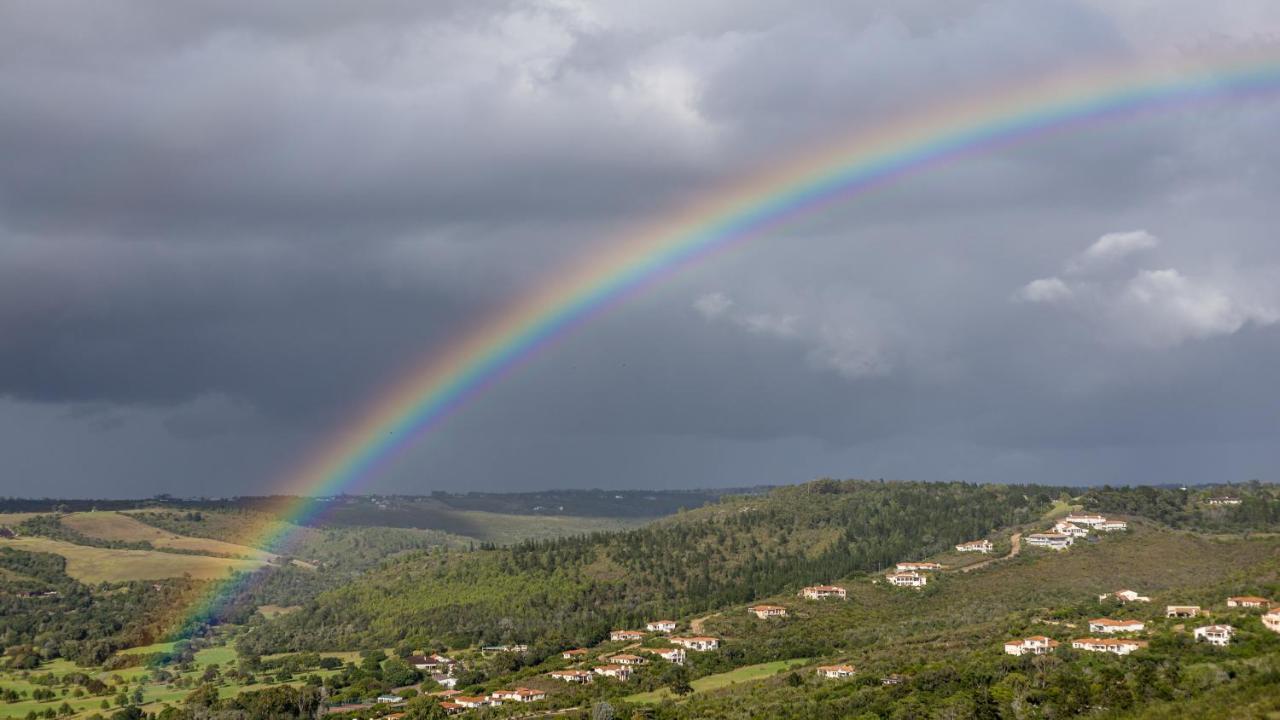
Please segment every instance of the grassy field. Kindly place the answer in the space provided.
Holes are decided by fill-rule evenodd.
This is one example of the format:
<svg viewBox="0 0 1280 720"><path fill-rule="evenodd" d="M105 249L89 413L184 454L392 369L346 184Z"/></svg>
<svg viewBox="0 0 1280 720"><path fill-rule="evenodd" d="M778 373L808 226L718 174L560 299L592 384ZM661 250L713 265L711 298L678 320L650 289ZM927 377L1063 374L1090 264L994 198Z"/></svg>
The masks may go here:
<svg viewBox="0 0 1280 720"><path fill-rule="evenodd" d="M0 547L10 547L31 552L42 552L60 555L67 559L67 573L81 582L90 583L138 580L152 580L189 575L195 579L217 579L225 577L232 570L251 571L263 565L263 561L167 553L158 551L108 549L91 547L38 537L22 537L9 540L0 540Z"/></svg>
<svg viewBox="0 0 1280 720"><path fill-rule="evenodd" d="M44 514L45 513L0 513L0 526L13 526L21 523L31 518Z"/></svg>
<svg viewBox="0 0 1280 720"><path fill-rule="evenodd" d="M148 542L157 547L165 547L215 555L223 555L268 561L276 557L271 553L248 546L204 538L187 537L169 532L147 524L125 514L114 512L71 513L59 519L62 524L86 536L105 540L129 542Z"/></svg>
<svg viewBox="0 0 1280 720"><path fill-rule="evenodd" d="M700 678L690 683L695 693L714 690L745 682L760 680L794 668L802 666L811 662L811 658L798 658L746 666L727 672ZM669 689L663 688L655 691L635 694L624 698L627 702L640 703L656 703L666 699L675 697Z"/></svg>

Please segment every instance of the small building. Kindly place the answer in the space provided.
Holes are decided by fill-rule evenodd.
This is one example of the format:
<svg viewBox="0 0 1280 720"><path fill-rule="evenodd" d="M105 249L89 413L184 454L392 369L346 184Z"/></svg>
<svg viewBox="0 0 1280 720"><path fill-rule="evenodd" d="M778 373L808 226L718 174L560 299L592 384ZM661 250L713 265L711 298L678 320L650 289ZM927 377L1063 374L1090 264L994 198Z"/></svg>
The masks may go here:
<svg viewBox="0 0 1280 720"><path fill-rule="evenodd" d="M906 677L900 674L892 673L882 679L882 685L889 686L899 685L906 681Z"/></svg>
<svg viewBox="0 0 1280 720"><path fill-rule="evenodd" d="M608 662L621 665L631 666L635 666L647 664L650 661L646 658L632 654L625 653L611 656L607 658Z"/></svg>
<svg viewBox="0 0 1280 720"><path fill-rule="evenodd" d="M457 684L457 678L443 673L433 673L430 678L439 685L449 690L453 690Z"/></svg>
<svg viewBox="0 0 1280 720"><path fill-rule="evenodd" d="M803 588L800 593L801 597L811 600L818 600L831 598L846 599L847 595L846 589L842 587L829 585L818 585Z"/></svg>
<svg viewBox="0 0 1280 720"><path fill-rule="evenodd" d="M1063 518L1062 521L1078 525L1096 526L1106 522L1107 520L1104 516L1093 514L1078 514L1072 513Z"/></svg>
<svg viewBox="0 0 1280 720"><path fill-rule="evenodd" d="M1264 609L1269 607L1270 603L1268 599L1256 596L1234 596L1227 599L1227 606L1233 608L1260 608Z"/></svg>
<svg viewBox="0 0 1280 720"><path fill-rule="evenodd" d="M852 665L844 664L838 665L819 666L816 671L820 677L831 679L843 679L851 677L856 674L856 670Z"/></svg>
<svg viewBox="0 0 1280 720"><path fill-rule="evenodd" d="M700 652L707 651L712 651L718 649L719 640L715 637L703 636L689 636L687 637L673 637L669 639L671 643L682 647L686 649Z"/></svg>
<svg viewBox="0 0 1280 720"><path fill-rule="evenodd" d="M1109 633L1140 632L1145 629L1145 625L1142 621L1134 620L1115 620L1108 618L1097 618L1089 621L1088 625L1091 632Z"/></svg>
<svg viewBox="0 0 1280 720"><path fill-rule="evenodd" d="M1212 506L1232 506L1241 504L1241 499L1233 496L1217 496L1208 498L1207 503Z"/></svg>
<svg viewBox="0 0 1280 720"><path fill-rule="evenodd" d="M1043 636L1034 636L1018 640L1016 639L1004 643L1004 650L1006 654L1020 656L1025 654L1042 655L1053 651L1060 645L1056 640Z"/></svg>
<svg viewBox="0 0 1280 720"><path fill-rule="evenodd" d="M444 710L447 715L454 715L462 713L469 708L452 701L440 701L440 707Z"/></svg>
<svg viewBox="0 0 1280 720"><path fill-rule="evenodd" d="M1110 519L1095 526L1096 529L1103 532L1127 531L1128 526L1126 521Z"/></svg>
<svg viewBox="0 0 1280 720"><path fill-rule="evenodd" d="M378 696L375 701L376 703L395 704L399 704L404 702L404 698L398 695L392 694L383 694Z"/></svg>
<svg viewBox="0 0 1280 720"><path fill-rule="evenodd" d="M580 648L563 651L561 655L563 660L578 660L587 657L590 651L585 648Z"/></svg>
<svg viewBox="0 0 1280 720"><path fill-rule="evenodd" d="M577 683L582 684L591 683L594 677L592 673L584 670L557 670L549 673L549 676L554 679L569 683Z"/></svg>
<svg viewBox="0 0 1280 720"><path fill-rule="evenodd" d="M1146 648L1148 644L1146 641L1129 639L1107 638L1080 638L1072 641L1072 648L1092 652L1103 652L1121 655L1127 655L1137 650Z"/></svg>
<svg viewBox="0 0 1280 720"><path fill-rule="evenodd" d="M406 662L418 670L429 671L440 669L446 670L457 664L454 660L438 654L431 654L429 655L412 655L407 658Z"/></svg>
<svg viewBox="0 0 1280 720"><path fill-rule="evenodd" d="M670 620L654 620L646 623L646 631L668 633L675 630L677 626L676 621Z"/></svg>
<svg viewBox="0 0 1280 720"><path fill-rule="evenodd" d="M1064 521L1060 521L1054 525L1054 532L1061 534L1068 535L1075 538L1088 536L1090 530L1088 526L1083 526Z"/></svg>
<svg viewBox="0 0 1280 720"><path fill-rule="evenodd" d="M1099 601L1101 602L1109 599L1113 599L1120 603L1137 602L1149 603L1151 599L1147 596L1140 595L1135 591L1125 589L1109 593L1099 595Z"/></svg>
<svg viewBox="0 0 1280 720"><path fill-rule="evenodd" d="M988 554L994 551L994 544L989 540L983 539L981 540L971 541L959 544L955 546L956 552L976 552Z"/></svg>
<svg viewBox="0 0 1280 720"><path fill-rule="evenodd" d="M894 572L885 577L893 586L902 587L921 588L927 585L927 576L916 572Z"/></svg>
<svg viewBox="0 0 1280 720"><path fill-rule="evenodd" d="M630 667L616 664L607 664L593 668L593 672L599 675L619 680L624 682L629 679L632 671Z"/></svg>
<svg viewBox="0 0 1280 720"><path fill-rule="evenodd" d="M482 707L492 704L487 697L479 696L469 696L457 695L452 698L453 703L461 707L471 709ZM502 704L498 700L498 705Z"/></svg>
<svg viewBox="0 0 1280 720"><path fill-rule="evenodd" d="M1280 609L1272 609L1261 616L1261 621L1266 628L1274 632L1280 633Z"/></svg>
<svg viewBox="0 0 1280 720"><path fill-rule="evenodd" d="M673 648L655 648L648 651L674 664L681 665L686 661L686 649L679 647Z"/></svg>
<svg viewBox="0 0 1280 720"><path fill-rule="evenodd" d="M534 702L546 699L547 695L545 691L521 687L508 690L502 690L493 692L490 697L502 701L510 701L524 703Z"/></svg>
<svg viewBox="0 0 1280 720"><path fill-rule="evenodd" d="M1028 545L1056 550L1066 550L1073 544L1074 540L1072 536L1060 533L1031 533L1026 539Z"/></svg>
<svg viewBox="0 0 1280 720"><path fill-rule="evenodd" d="M783 617L787 616L787 608L775 605L762 604L748 607L747 611L752 614L761 619L767 619Z"/></svg>
<svg viewBox="0 0 1280 720"><path fill-rule="evenodd" d="M1217 646L1228 646L1235 631L1235 628L1229 625L1214 624L1200 627L1194 629L1193 634L1197 641L1204 641Z"/></svg>
<svg viewBox="0 0 1280 720"><path fill-rule="evenodd" d="M628 630L615 630L610 633L610 640L616 642L638 641L644 639L645 633L640 631Z"/></svg>
<svg viewBox="0 0 1280 720"><path fill-rule="evenodd" d="M940 570L944 567L938 563L930 562L898 562L895 569L899 572L915 572L936 571Z"/></svg>
<svg viewBox="0 0 1280 720"><path fill-rule="evenodd" d="M1200 606L1167 605L1166 608L1166 618L1193 618L1198 616L1201 610Z"/></svg>

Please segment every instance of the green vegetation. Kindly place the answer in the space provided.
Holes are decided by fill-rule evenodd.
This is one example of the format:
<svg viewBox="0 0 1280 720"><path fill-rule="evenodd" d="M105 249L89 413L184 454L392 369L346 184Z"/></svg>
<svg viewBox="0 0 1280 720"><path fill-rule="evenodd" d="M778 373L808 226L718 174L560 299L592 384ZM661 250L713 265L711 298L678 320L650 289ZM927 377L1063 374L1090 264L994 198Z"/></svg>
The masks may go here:
<svg viewBox="0 0 1280 720"><path fill-rule="evenodd" d="M798 658L744 666L727 672L706 676L690 682L691 692L701 692L720 689L741 683L763 679L807 664L809 658ZM653 703L676 697L669 687L628 696L623 700L634 703Z"/></svg>

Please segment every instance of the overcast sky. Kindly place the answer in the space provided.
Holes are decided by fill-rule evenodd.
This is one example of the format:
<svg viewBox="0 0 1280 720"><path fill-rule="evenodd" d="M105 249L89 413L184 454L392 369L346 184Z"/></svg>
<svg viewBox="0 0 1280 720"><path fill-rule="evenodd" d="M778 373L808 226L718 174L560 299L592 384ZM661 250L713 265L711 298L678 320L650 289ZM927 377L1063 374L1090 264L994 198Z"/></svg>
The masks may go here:
<svg viewBox="0 0 1280 720"><path fill-rule="evenodd" d="M852 130L1084 66L1280 44L1280 7L1272 0L1237 0L1224 8L1201 0L894 0L890 2L493 2L470 0L215 2L10 0L0 11L0 496L268 493L413 359L454 342L461 332L581 256L700 195ZM948 165L807 217L677 274L521 367L359 489L384 492L781 484L821 476L1082 484L1274 480L1280 456L1280 217L1280 97L1205 104L1083 128Z"/></svg>

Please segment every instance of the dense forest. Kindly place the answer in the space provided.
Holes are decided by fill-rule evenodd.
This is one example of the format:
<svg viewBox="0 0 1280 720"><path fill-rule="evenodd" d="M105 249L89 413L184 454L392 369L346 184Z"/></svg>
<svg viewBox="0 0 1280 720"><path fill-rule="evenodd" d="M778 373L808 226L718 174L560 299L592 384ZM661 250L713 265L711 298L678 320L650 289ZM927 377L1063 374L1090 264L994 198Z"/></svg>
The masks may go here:
<svg viewBox="0 0 1280 720"><path fill-rule="evenodd" d="M1280 488L1254 481L1240 485L1198 487L1194 488L1149 486L1123 487L1101 486L1085 490L1078 500L1087 511L1140 516L1177 528L1209 532L1233 532L1266 531L1280 525ZM1239 500L1238 504L1216 505L1210 503L1210 499L1223 497Z"/></svg>

